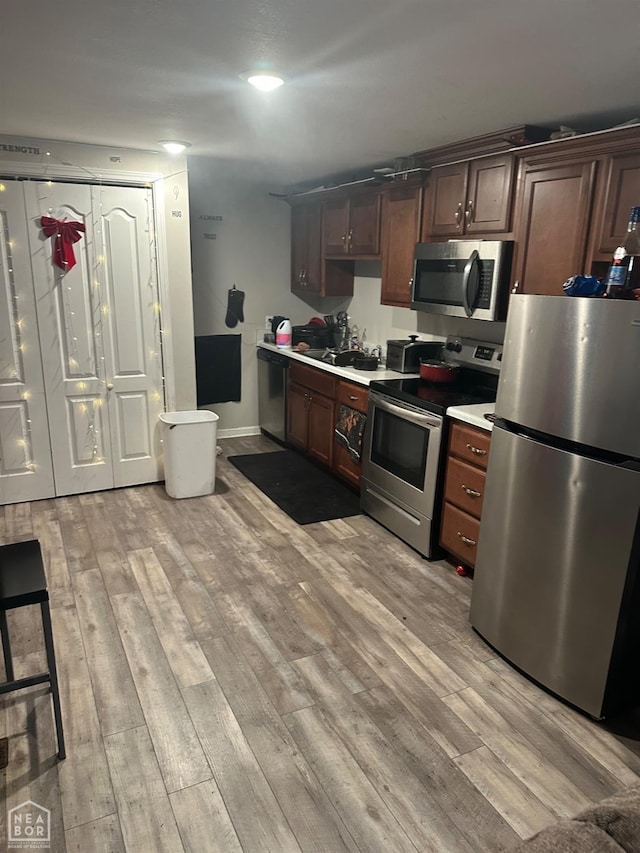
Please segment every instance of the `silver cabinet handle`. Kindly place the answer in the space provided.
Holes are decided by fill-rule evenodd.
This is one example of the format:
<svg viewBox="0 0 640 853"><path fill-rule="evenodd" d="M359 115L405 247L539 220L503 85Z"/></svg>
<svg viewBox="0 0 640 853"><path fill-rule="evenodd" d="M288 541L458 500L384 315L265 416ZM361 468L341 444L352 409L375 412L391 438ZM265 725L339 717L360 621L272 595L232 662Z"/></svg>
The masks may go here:
<svg viewBox="0 0 640 853"><path fill-rule="evenodd" d="M471 199L468 201L467 208L465 211L465 221L468 226L473 220L473 200Z"/></svg>
<svg viewBox="0 0 640 853"><path fill-rule="evenodd" d="M109 382L107 383L106 384L106 389L110 391L111 389L112 391L114 387L113 383Z"/></svg>
<svg viewBox="0 0 640 853"><path fill-rule="evenodd" d="M478 491L470 488L463 484L462 483L461 487L465 493L471 497L472 497L476 498L481 496L481 493Z"/></svg>
<svg viewBox="0 0 640 853"><path fill-rule="evenodd" d="M512 293L517 293L519 289L520 283L518 280L516 280L512 288Z"/></svg>
<svg viewBox="0 0 640 853"><path fill-rule="evenodd" d="M467 442L466 446L471 452L477 455L483 456L487 454L487 450L478 448L468 443Z"/></svg>
<svg viewBox="0 0 640 853"><path fill-rule="evenodd" d="M359 400L357 399L359 398L355 395L349 395L349 399L353 401Z"/></svg>
<svg viewBox="0 0 640 853"><path fill-rule="evenodd" d="M353 240L353 231L354 230L350 229L348 234L348 238L349 248L351 248Z"/></svg>
<svg viewBox="0 0 640 853"><path fill-rule="evenodd" d="M463 206L462 202L460 202L455 213L455 220L456 228L460 228L461 221L463 213Z"/></svg>
<svg viewBox="0 0 640 853"><path fill-rule="evenodd" d="M457 536L461 539L463 543L471 546L475 546L477 544L476 540L474 540L465 536L459 531L457 531Z"/></svg>
<svg viewBox="0 0 640 853"><path fill-rule="evenodd" d="M410 277L408 285L410 291L411 290L413 286L414 280L415 279L411 278Z"/></svg>

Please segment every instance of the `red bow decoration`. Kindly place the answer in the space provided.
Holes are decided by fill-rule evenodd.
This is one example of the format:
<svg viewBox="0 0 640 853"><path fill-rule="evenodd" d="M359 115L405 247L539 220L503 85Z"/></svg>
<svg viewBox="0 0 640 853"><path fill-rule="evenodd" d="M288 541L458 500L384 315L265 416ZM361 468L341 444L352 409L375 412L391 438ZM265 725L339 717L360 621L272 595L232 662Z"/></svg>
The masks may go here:
<svg viewBox="0 0 640 853"><path fill-rule="evenodd" d="M75 266L76 261L72 243L78 242L81 238L80 232L86 232L86 226L82 223L75 221L59 220L46 216L41 216L41 226L46 237L51 237L55 235L53 254L53 263L66 272Z"/></svg>

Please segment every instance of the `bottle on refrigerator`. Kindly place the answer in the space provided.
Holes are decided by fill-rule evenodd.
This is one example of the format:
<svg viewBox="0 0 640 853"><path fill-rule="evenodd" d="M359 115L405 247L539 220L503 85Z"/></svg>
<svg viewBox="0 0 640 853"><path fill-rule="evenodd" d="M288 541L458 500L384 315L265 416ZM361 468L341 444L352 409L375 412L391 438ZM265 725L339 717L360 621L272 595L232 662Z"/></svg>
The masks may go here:
<svg viewBox="0 0 640 853"><path fill-rule="evenodd" d="M605 283L606 287L605 295L610 298L633 299L640 299L640 206L634 206L631 210L627 233L621 245L615 250Z"/></svg>

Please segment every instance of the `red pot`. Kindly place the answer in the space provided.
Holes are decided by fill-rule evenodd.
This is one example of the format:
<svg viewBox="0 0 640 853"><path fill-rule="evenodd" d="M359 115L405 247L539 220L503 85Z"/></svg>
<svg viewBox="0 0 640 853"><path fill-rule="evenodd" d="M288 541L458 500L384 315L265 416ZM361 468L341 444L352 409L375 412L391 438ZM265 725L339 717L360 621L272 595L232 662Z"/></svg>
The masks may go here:
<svg viewBox="0 0 640 853"><path fill-rule="evenodd" d="M434 383L446 384L455 381L460 370L459 366L450 364L446 362L437 360L426 360L420 359L420 378L427 381Z"/></svg>

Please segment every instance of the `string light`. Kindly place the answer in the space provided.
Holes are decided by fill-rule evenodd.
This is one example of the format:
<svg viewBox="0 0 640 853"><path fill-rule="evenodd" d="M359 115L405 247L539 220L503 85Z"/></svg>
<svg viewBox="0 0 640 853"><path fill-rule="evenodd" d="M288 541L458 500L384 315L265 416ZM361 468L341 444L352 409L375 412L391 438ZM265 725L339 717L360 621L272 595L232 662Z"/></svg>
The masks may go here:
<svg viewBox="0 0 640 853"><path fill-rule="evenodd" d="M88 383L82 377L88 378L93 374L104 386L115 371L111 350L106 351L103 328L111 314L110 307L102 298L110 293L107 285L111 249L108 244L104 211L105 190L101 177L78 165L90 178L91 212L85 215L64 205L46 208L49 203L56 201L56 175L48 176L49 167L46 162L53 156L49 150L42 157L42 174L35 182L40 211L56 218L82 219L87 226L86 237L81 246L81 262L74 275L55 270L54 288L59 289L59 303L62 311L64 355L77 391L84 395L88 393ZM153 339L147 343L150 364L143 367L151 379L150 398L166 407L166 379L163 367L163 340L166 332L162 327L161 307L158 296L156 231L153 204L153 184L148 182L145 196L148 242L149 273L147 284L153 295L148 301L153 319ZM101 448L101 409L108 403L105 396L76 400L78 416L86 420L85 445L93 464L106 464ZM9 369L17 379L22 369L20 354L29 349L22 335L29 331L28 314L26 323L16 286L10 282L10 309L14 316L11 328L15 338L16 366ZM21 447L31 447L31 418L26 418ZM8 249L16 247L6 233L4 255L9 262L8 269L12 279L14 272ZM89 285L90 315L86 315L81 287ZM34 471L39 467L30 455L24 454L27 469ZM0 193L8 189L4 183L0 183ZM28 392L23 395L26 404L31 396ZM79 318L80 322L77 335L74 325ZM73 166L54 158L59 164ZM0 227L4 219L0 213ZM85 324L90 336L85 335Z"/></svg>

